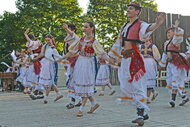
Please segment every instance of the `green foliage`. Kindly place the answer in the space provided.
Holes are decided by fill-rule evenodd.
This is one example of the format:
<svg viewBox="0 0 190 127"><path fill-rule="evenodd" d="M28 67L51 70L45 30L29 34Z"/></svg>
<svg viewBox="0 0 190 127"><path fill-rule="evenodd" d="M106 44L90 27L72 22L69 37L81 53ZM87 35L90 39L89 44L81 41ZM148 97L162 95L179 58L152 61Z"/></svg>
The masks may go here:
<svg viewBox="0 0 190 127"><path fill-rule="evenodd" d="M18 49L22 47L20 46L23 42L24 41L22 37L20 37L24 34L19 30L21 30L19 26L18 27L17 22L19 22L19 18L14 14L13 13L5 12L0 18L0 46L0 58L1 63L3 61L8 62L10 61L10 57L9 53L14 49Z"/></svg>
<svg viewBox="0 0 190 127"><path fill-rule="evenodd" d="M109 48L113 44L113 40L117 35L121 27L126 21L125 11L127 10L127 4L132 0L90 0L90 3L88 7L87 13L82 15L82 10L79 6L77 0L17 0L16 3L18 10L15 14L6 12L0 17L0 53L1 57L0 62L3 61L8 62L10 57L4 57L8 54L13 50L19 50L25 46L26 41L23 34L26 29L29 28L31 29L31 33L35 35L39 40L44 41L44 35L48 34L52 34L57 44L57 49L62 52L63 48L63 40L67 33L63 30L62 25L64 23L71 23L76 24L78 29L77 33L80 37L82 34L82 24L86 21L95 21L97 29L96 31L98 39L105 47ZM156 0L140 0L143 6L157 10L157 5L153 3Z"/></svg>
<svg viewBox="0 0 190 127"><path fill-rule="evenodd" d="M39 40L44 41L44 35L48 34L52 34L57 44L57 48L61 51L63 50L63 39L66 35L66 33L63 29L62 27L62 23L74 23L77 25L81 24L81 20L80 16L82 12L82 10L79 6L77 0L17 0L16 3L18 10L15 14L7 12L4 13L0 18L0 52L1 56L0 62L3 61L8 62L10 65L10 55L6 55L9 54L14 48L14 50L18 50L24 47L26 42L26 41L23 34L24 32L27 28L31 28L31 33L35 35Z"/></svg>
<svg viewBox="0 0 190 127"><path fill-rule="evenodd" d="M98 35L97 36L100 41L104 46L104 47L107 46L108 48L112 46L114 39L115 38L116 38L119 32L122 25L127 22L126 13L127 9L127 5L132 1L130 0L90 0L90 4L89 4L86 16L89 16L90 14L91 18L89 18L97 24L97 31ZM154 4L154 0L139 0L140 3L141 1L142 6L145 7L150 8L154 10L157 10L157 4Z"/></svg>
<svg viewBox="0 0 190 127"><path fill-rule="evenodd" d="M19 9L19 16L22 20L20 25L25 29L28 27L31 28L31 29L35 36L40 37L40 40L43 40L44 35L48 34L52 34L55 38L56 43L63 43L63 39L66 34L62 28L62 24L65 23L70 23L81 24L80 16L82 12L82 10L78 5L78 4L77 0L28 0L17 0L16 4L18 9ZM61 50L62 50L60 46L59 48Z"/></svg>

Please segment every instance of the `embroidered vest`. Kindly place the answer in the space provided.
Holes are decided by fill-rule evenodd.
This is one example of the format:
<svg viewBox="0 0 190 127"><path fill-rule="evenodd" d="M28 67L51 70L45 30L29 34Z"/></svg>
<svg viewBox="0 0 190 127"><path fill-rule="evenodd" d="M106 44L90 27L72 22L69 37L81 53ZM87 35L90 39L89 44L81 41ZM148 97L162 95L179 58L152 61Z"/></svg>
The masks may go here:
<svg viewBox="0 0 190 127"><path fill-rule="evenodd" d="M94 43L95 39L91 40L92 41L86 42L84 41L84 37L83 36L80 40L79 49L79 53L80 55L90 57L95 56L95 53L93 48L92 45Z"/></svg>
<svg viewBox="0 0 190 127"><path fill-rule="evenodd" d="M179 53L180 52L180 48L176 46L172 43L172 39L171 39L166 46L166 52L170 52Z"/></svg>
<svg viewBox="0 0 190 127"><path fill-rule="evenodd" d="M141 26L141 21L139 21L138 19L136 20L129 26L127 30L126 35L123 34L122 36L123 40L122 46L124 46L124 41L128 41L141 43L139 35L139 33ZM127 24L128 23L126 23L123 28L124 29Z"/></svg>
<svg viewBox="0 0 190 127"><path fill-rule="evenodd" d="M153 44L150 44L146 49L145 44L142 44L141 47L141 54L145 56L152 56L153 58L153 51L152 50Z"/></svg>
<svg viewBox="0 0 190 127"><path fill-rule="evenodd" d="M33 50L33 53L40 53L43 45L41 44L37 49Z"/></svg>

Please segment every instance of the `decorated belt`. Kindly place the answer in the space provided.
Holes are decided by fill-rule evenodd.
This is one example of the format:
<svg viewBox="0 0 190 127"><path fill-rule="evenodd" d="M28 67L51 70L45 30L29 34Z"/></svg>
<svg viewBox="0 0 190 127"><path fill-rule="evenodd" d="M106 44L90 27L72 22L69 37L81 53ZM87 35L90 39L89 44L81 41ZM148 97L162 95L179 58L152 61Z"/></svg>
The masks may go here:
<svg viewBox="0 0 190 127"><path fill-rule="evenodd" d="M179 51L169 50L165 51L168 52L175 53L179 53Z"/></svg>
<svg viewBox="0 0 190 127"><path fill-rule="evenodd" d="M167 62L171 62L173 60L170 58L168 58Z"/></svg>
<svg viewBox="0 0 190 127"><path fill-rule="evenodd" d="M144 56L144 58L154 58L151 56Z"/></svg>
<svg viewBox="0 0 190 127"><path fill-rule="evenodd" d="M130 49L128 50L124 50L121 52L121 56L122 54L124 59L125 57L125 59L131 57L135 54L135 50L134 49Z"/></svg>

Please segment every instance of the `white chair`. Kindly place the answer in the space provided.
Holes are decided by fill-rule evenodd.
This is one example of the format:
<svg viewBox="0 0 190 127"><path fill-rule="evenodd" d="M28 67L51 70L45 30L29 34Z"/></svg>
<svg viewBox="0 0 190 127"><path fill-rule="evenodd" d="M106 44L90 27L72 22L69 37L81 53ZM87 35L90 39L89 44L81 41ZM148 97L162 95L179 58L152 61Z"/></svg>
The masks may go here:
<svg viewBox="0 0 190 127"><path fill-rule="evenodd" d="M190 70L188 73L187 79L185 83L185 87L190 88Z"/></svg>
<svg viewBox="0 0 190 127"><path fill-rule="evenodd" d="M167 80L166 79L166 71L162 71L164 70L160 71L160 75L159 72L159 70L157 74L158 74L157 77L157 87L161 87L160 86L162 87L163 85L163 81Z"/></svg>
<svg viewBox="0 0 190 127"><path fill-rule="evenodd" d="M159 87L159 80L160 74L158 70L157 73L156 80L157 78L156 83L156 87Z"/></svg>

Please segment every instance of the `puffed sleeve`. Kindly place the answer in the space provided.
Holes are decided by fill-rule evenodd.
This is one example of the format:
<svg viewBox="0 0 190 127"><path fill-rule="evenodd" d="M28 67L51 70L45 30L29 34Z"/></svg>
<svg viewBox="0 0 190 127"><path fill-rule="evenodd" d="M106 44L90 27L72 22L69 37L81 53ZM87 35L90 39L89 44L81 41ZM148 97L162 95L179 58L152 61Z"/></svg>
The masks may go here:
<svg viewBox="0 0 190 127"><path fill-rule="evenodd" d="M74 33L76 32L72 32L72 35L67 35L66 39L67 37L67 40L72 40L72 39L76 40L80 40L80 39L77 34ZM64 41L66 41L65 39Z"/></svg>
<svg viewBox="0 0 190 127"><path fill-rule="evenodd" d="M154 44L152 48L153 52L153 56L156 61L159 61L161 57L160 53L158 49Z"/></svg>
<svg viewBox="0 0 190 127"><path fill-rule="evenodd" d="M78 52L79 48L80 41L76 39L69 47L69 52L74 54Z"/></svg>
<svg viewBox="0 0 190 127"><path fill-rule="evenodd" d="M162 67L166 67L167 59L167 54L164 52L163 52L161 60L159 61L159 65Z"/></svg>
<svg viewBox="0 0 190 127"><path fill-rule="evenodd" d="M141 28L139 32L139 36L141 41L147 40L151 34L152 34L154 30L152 31L146 32L149 27L151 24L145 23L147 22L142 22L141 24Z"/></svg>
<svg viewBox="0 0 190 127"><path fill-rule="evenodd" d="M184 30L182 28L178 27L176 31L175 29L175 34L172 40L172 42L173 44L182 43L183 41Z"/></svg>
<svg viewBox="0 0 190 127"><path fill-rule="evenodd" d="M57 49L53 49L53 54L52 54L55 60L58 60L63 57L58 53Z"/></svg>
<svg viewBox="0 0 190 127"><path fill-rule="evenodd" d="M105 52L101 44L96 40L95 40L92 46L93 46L93 48L96 54L99 56L103 54L105 54Z"/></svg>
<svg viewBox="0 0 190 127"><path fill-rule="evenodd" d="M33 41L31 39L30 41L26 43L26 47L29 48L31 48L33 45Z"/></svg>
<svg viewBox="0 0 190 127"><path fill-rule="evenodd" d="M41 53L40 54L44 56L45 54L45 48L47 44L44 44L41 50Z"/></svg>
<svg viewBox="0 0 190 127"><path fill-rule="evenodd" d="M110 50L108 54L110 56L114 58L118 58L116 59L121 58L121 51L122 49L121 44L121 40L122 40L120 36L119 35L111 49Z"/></svg>
<svg viewBox="0 0 190 127"><path fill-rule="evenodd" d="M74 38L74 39L79 41L80 39L78 35L74 33L73 32L72 38Z"/></svg>

